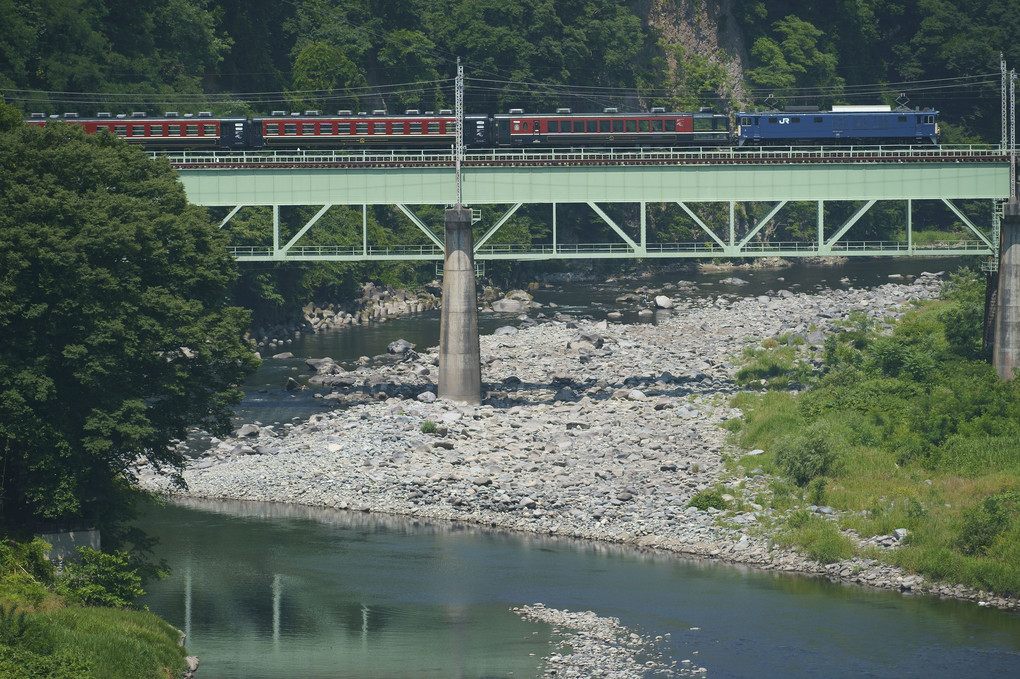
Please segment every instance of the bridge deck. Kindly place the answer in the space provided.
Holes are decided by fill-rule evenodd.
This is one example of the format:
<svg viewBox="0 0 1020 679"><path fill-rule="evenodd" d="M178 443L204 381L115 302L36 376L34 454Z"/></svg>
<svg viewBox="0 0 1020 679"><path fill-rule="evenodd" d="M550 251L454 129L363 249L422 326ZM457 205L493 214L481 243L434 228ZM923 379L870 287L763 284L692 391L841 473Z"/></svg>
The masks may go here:
<svg viewBox="0 0 1020 679"><path fill-rule="evenodd" d="M995 254L998 222L976 226L950 201L975 199L1002 200L1009 195L1009 160L998 147L848 147L781 147L713 149L526 149L473 151L464 157L462 195L466 206L503 205L511 207L475 248L478 259L552 259L569 258L866 255ZM355 260L442 259L442 229L421 224L407 205L452 205L457 195L450 151L307 151L234 152L186 152L162 154L177 168L191 202L211 206L274 206L274 243L241 247L234 252L242 260ZM432 244L380 249L363 240L359 245L313 246L298 243L318 216L287 244L281 246L278 207L292 205L334 206L398 205L419 227ZM567 246L556 243L555 204L587 203L622 237L620 243ZM484 243L521 204L553 204L553 244L488 246ZM920 244L912 243L911 201L944 200L977 239ZM784 204L805 201L818 202L817 240L813 243L764 243L753 238ZM907 201L906 242L842 241L843 237L875 201ZM703 243L648 243L645 238L646 203L678 203L705 232ZM748 234L736 234L733 205L740 202L775 202L777 208ZM640 236L613 223L596 203L640 203ZM713 202L730 204L729 234L715 233L687 205ZM828 234L821 215L825 201L856 201L865 203L852 218Z"/></svg>

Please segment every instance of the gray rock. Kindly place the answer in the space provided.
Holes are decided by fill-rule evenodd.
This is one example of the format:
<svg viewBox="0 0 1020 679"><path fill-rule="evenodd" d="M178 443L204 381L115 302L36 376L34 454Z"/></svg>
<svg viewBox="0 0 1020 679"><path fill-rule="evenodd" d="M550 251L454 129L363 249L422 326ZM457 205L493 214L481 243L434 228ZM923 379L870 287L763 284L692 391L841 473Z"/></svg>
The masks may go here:
<svg viewBox="0 0 1020 679"><path fill-rule="evenodd" d="M392 342L387 345L387 352L391 354L402 355L415 348L415 345L404 339L399 339Z"/></svg>

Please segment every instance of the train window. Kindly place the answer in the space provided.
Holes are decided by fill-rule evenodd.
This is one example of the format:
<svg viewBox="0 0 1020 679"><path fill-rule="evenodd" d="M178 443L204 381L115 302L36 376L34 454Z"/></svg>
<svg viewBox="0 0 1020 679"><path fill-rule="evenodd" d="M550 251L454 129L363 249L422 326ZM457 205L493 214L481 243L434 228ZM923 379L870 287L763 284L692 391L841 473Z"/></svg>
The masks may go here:
<svg viewBox="0 0 1020 679"><path fill-rule="evenodd" d="M318 128L318 134L333 134L333 123L319 123Z"/></svg>
<svg viewBox="0 0 1020 679"><path fill-rule="evenodd" d="M109 126L105 125L97 125L96 130L97 132L108 131L109 131Z"/></svg>
<svg viewBox="0 0 1020 679"><path fill-rule="evenodd" d="M586 132L592 133L596 133L598 131L597 126L598 121L594 120L585 121L586 128Z"/></svg>
<svg viewBox="0 0 1020 679"><path fill-rule="evenodd" d="M215 124L203 124L203 135L208 136L217 136L217 129Z"/></svg>
<svg viewBox="0 0 1020 679"><path fill-rule="evenodd" d="M663 132L663 121L659 119L651 120L651 131L656 132Z"/></svg>
<svg viewBox="0 0 1020 679"><path fill-rule="evenodd" d="M650 128L650 120L638 120L639 126L639 132L649 132Z"/></svg>
<svg viewBox="0 0 1020 679"><path fill-rule="evenodd" d="M560 133L560 121L548 121L547 128L548 133Z"/></svg>
<svg viewBox="0 0 1020 679"><path fill-rule="evenodd" d="M712 122L711 118L700 117L694 116L692 128L697 131L712 130Z"/></svg>
<svg viewBox="0 0 1020 679"><path fill-rule="evenodd" d="M115 134L122 136L127 136L127 125L115 125L114 128Z"/></svg>
<svg viewBox="0 0 1020 679"><path fill-rule="evenodd" d="M615 134L615 132L624 132L624 120L612 120L612 130Z"/></svg>
<svg viewBox="0 0 1020 679"><path fill-rule="evenodd" d="M368 122L357 122L355 125L355 133L359 135L364 135L368 134Z"/></svg>
<svg viewBox="0 0 1020 679"><path fill-rule="evenodd" d="M751 121L750 117L742 117L739 124L747 126L751 125Z"/></svg>
<svg viewBox="0 0 1020 679"><path fill-rule="evenodd" d="M167 136L181 136L181 126L178 124L172 124L167 126Z"/></svg>
<svg viewBox="0 0 1020 679"><path fill-rule="evenodd" d="M926 116L925 117L925 123L931 124L934 123L934 116L930 115Z"/></svg>
<svg viewBox="0 0 1020 679"><path fill-rule="evenodd" d="M185 126L186 136L198 136L198 124L189 124Z"/></svg>
<svg viewBox="0 0 1020 679"><path fill-rule="evenodd" d="M823 118L820 116L817 116L813 117L813 122L816 123L821 123L823 122Z"/></svg>
<svg viewBox="0 0 1020 679"><path fill-rule="evenodd" d="M386 134L386 122L374 122L372 128L373 134Z"/></svg>
<svg viewBox="0 0 1020 679"><path fill-rule="evenodd" d="M304 135L313 135L315 132L315 123L302 123L301 128L301 133Z"/></svg>
<svg viewBox="0 0 1020 679"><path fill-rule="evenodd" d="M626 132L637 132L637 120L626 120Z"/></svg>
<svg viewBox="0 0 1020 679"><path fill-rule="evenodd" d="M440 131L440 125L438 121L430 121L427 125L427 133L432 134L438 134ZM526 129L526 123L525 126Z"/></svg>
<svg viewBox="0 0 1020 679"><path fill-rule="evenodd" d="M410 122L409 125L410 134L421 134L422 132L423 126L422 122Z"/></svg>
<svg viewBox="0 0 1020 679"><path fill-rule="evenodd" d="M921 115L917 115L916 117L916 121L919 125L922 121L922 117Z"/></svg>
<svg viewBox="0 0 1020 679"><path fill-rule="evenodd" d="M145 136L145 127L142 125L131 125L131 136Z"/></svg>
<svg viewBox="0 0 1020 679"><path fill-rule="evenodd" d="M155 137L162 136L164 131L163 125L151 125L149 129L149 135Z"/></svg>
<svg viewBox="0 0 1020 679"><path fill-rule="evenodd" d="M445 127L445 132L448 134L455 134L457 129L457 123L454 121L447 121Z"/></svg>
<svg viewBox="0 0 1020 679"><path fill-rule="evenodd" d="M297 123L284 123L284 135L297 135Z"/></svg>
<svg viewBox="0 0 1020 679"><path fill-rule="evenodd" d="M778 121L776 117L769 117L768 119L768 123L772 124L776 124Z"/></svg>
<svg viewBox="0 0 1020 679"><path fill-rule="evenodd" d="M265 134L270 135L279 135L279 123L267 123L265 129Z"/></svg>
<svg viewBox="0 0 1020 679"><path fill-rule="evenodd" d="M351 134L351 123L347 122L342 122L337 124L337 134L345 135L346 134Z"/></svg>
<svg viewBox="0 0 1020 679"><path fill-rule="evenodd" d="M599 120L599 132L604 133L609 133L611 130L611 121L605 120Z"/></svg>

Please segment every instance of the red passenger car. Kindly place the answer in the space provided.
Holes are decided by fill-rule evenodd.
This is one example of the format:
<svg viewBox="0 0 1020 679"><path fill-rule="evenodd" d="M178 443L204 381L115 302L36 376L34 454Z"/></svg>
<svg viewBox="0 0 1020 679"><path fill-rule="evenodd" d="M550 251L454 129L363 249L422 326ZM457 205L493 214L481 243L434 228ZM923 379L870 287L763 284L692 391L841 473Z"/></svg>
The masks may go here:
<svg viewBox="0 0 1020 679"><path fill-rule="evenodd" d="M377 110L371 114L340 111L335 115L322 115L315 111L287 115L284 111L275 111L272 116L252 118L252 144L254 148L295 148L385 146L401 147L412 146L443 148L453 145L456 139L456 118L451 111L443 110L438 113L428 112L408 111L403 115L389 115L384 111Z"/></svg>
<svg viewBox="0 0 1020 679"><path fill-rule="evenodd" d="M614 109L607 109L602 113L573 113L568 109L560 109L554 114L526 114L520 109L512 109L509 114L493 115L493 142L499 146L532 146L536 145L563 146L581 145L588 146L679 146L727 139L728 125L725 117L706 113L677 112L672 114L657 108L645 113L619 113Z"/></svg>
<svg viewBox="0 0 1020 679"><path fill-rule="evenodd" d="M107 131L122 138L127 142L151 149L242 149L248 145L247 131L248 125L246 118L213 118L211 113L203 112L195 116L191 114L179 115L171 111L160 117L149 117L145 112L135 112L130 115L122 114L99 113L93 118L83 118L74 113L47 117L40 113L33 113L26 123L32 125L43 125L52 120L61 120L68 124L81 127L88 133Z"/></svg>

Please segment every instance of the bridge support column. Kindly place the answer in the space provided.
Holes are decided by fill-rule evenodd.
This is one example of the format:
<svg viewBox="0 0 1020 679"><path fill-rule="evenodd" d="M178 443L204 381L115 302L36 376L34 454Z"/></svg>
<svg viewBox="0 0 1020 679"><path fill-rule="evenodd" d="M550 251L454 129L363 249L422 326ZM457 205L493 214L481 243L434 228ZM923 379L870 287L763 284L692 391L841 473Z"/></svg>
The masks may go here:
<svg viewBox="0 0 1020 679"><path fill-rule="evenodd" d="M1013 199L1004 206L1004 217L1001 222L1000 251L998 294L994 334L993 364L1000 378L1007 380L1013 378L1015 369L1020 368L1020 202Z"/></svg>
<svg viewBox="0 0 1020 679"><path fill-rule="evenodd" d="M443 302L441 315L438 396L449 400L476 404L481 402L481 377L479 339L477 321L477 304L471 223L471 210L458 205L445 211L445 248L443 282Z"/></svg>

